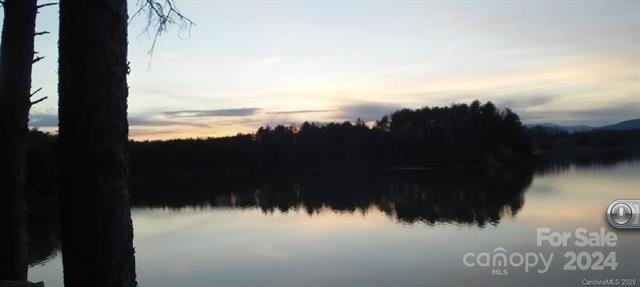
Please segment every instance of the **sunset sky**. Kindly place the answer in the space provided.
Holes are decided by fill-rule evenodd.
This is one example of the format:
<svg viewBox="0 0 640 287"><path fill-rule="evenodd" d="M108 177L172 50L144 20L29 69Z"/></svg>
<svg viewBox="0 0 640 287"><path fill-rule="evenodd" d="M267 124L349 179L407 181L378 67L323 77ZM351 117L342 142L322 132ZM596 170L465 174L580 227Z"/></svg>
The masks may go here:
<svg viewBox="0 0 640 287"><path fill-rule="evenodd" d="M152 57L147 53L151 45L151 36L143 34L145 18L134 19L129 30L129 58L131 62L129 109L131 137L137 139L158 139L231 135L241 132L254 132L260 125L288 124L312 121L374 120L400 107L416 108L427 105L447 105L454 102L491 101L502 107L510 107L520 114L524 123L542 123L603 125L640 117L640 1L614 2L575 1L559 2L445 2L315 1L243 2L233 1L177 0L178 7L197 24L189 32L174 27L160 38ZM35 49L47 58L34 65L33 88L43 87L42 95L50 98L32 108L30 126L55 132L57 124L57 7L50 7L38 14L38 29L53 32L37 38ZM130 14L135 10L136 0L130 0Z"/></svg>

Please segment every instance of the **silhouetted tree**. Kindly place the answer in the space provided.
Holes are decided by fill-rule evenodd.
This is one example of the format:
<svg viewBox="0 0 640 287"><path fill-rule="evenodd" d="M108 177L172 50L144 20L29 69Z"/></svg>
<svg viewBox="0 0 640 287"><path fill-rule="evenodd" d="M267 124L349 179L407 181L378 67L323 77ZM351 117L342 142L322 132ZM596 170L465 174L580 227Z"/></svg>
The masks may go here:
<svg viewBox="0 0 640 287"><path fill-rule="evenodd" d="M127 75L129 70L127 59L127 32L128 20L126 0L88 0L84 1L60 0L59 78L59 134L60 160L61 229L65 286L137 286L136 281L132 223L130 213L127 179L128 169ZM141 0L137 11L132 17L147 11L148 27L156 27L154 46L158 36L171 24L193 24L177 10L172 0Z"/></svg>
<svg viewBox="0 0 640 287"><path fill-rule="evenodd" d="M39 57L34 59L34 49L35 23L38 6L36 0L7 0L1 3L4 9L4 18L0 54L0 185L2 189L0 193L0 226L3 230L3 234L0 238L0 279L26 280L27 274L25 227L25 204L24 185L25 181L28 123L28 115L31 105L39 101L31 102L30 97L32 64L43 58Z"/></svg>
<svg viewBox="0 0 640 287"><path fill-rule="evenodd" d="M137 286L136 281L132 226L127 185L127 143L128 139L127 102L128 89L127 82L128 65L127 60L127 2L123 0L60 0L59 75L59 124L60 164L61 228L65 287L82 286Z"/></svg>

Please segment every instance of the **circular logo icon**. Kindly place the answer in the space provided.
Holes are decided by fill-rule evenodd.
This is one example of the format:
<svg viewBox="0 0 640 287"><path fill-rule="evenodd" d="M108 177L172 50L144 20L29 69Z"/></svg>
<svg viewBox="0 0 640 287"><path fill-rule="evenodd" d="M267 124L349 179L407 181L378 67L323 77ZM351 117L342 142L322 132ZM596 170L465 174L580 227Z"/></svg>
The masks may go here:
<svg viewBox="0 0 640 287"><path fill-rule="evenodd" d="M621 203L617 203L611 208L609 216L613 222L619 225L624 225L630 222L633 214L631 209L627 204Z"/></svg>

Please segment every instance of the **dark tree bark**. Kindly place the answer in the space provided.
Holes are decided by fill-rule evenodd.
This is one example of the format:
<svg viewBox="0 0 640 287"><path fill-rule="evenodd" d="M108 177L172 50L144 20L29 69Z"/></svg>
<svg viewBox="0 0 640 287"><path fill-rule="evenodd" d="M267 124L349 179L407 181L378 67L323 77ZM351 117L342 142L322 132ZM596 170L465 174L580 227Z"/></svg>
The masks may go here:
<svg viewBox="0 0 640 287"><path fill-rule="evenodd" d="M30 99L31 75L34 52L34 40L37 5L35 0L6 0L4 4L4 19L0 52L0 227L2 231L0 237L0 279L23 281L27 278L27 267L25 221L25 197L24 192L26 161L26 150L28 127L28 115L31 103Z"/></svg>
<svg viewBox="0 0 640 287"><path fill-rule="evenodd" d="M60 0L59 73L59 134L60 156L61 232L65 287L103 286L107 287L136 286L132 223L130 213L127 181L127 145L128 141L127 100L128 91L127 80L127 0Z"/></svg>

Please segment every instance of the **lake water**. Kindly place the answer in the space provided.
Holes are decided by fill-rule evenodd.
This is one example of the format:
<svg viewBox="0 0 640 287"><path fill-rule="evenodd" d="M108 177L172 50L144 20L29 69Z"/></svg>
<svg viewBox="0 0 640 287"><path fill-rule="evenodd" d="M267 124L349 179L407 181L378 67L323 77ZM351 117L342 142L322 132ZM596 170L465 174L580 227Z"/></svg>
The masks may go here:
<svg viewBox="0 0 640 287"><path fill-rule="evenodd" d="M337 174L277 177L225 178L197 176L134 178L131 187L138 282L140 286L279 286L515 286L582 286L583 280L635 278L640 281L640 231L619 231L608 226L604 212L611 201L621 198L640 198L640 161L624 161L615 164L574 166L551 166L541 170L506 170L451 172L416 171L379 174ZM62 286L62 266L54 231L36 230L37 238L31 239L41 261L29 268L30 281L45 281L46 286ZM539 274L540 263L527 272L523 266L493 267L466 266L463 259L467 253L495 252L496 248L503 248L507 254L531 252L547 256L555 254L547 271ZM552 247L547 243L537 247L537 228L549 228L553 231L573 232L578 228L599 232L601 227L617 236L616 246L611 247L576 247L571 238L567 247ZM563 255L569 251L616 253L617 270L589 271L566 271L562 268L569 259ZM32 228L48 229L50 225L41 223Z"/></svg>

